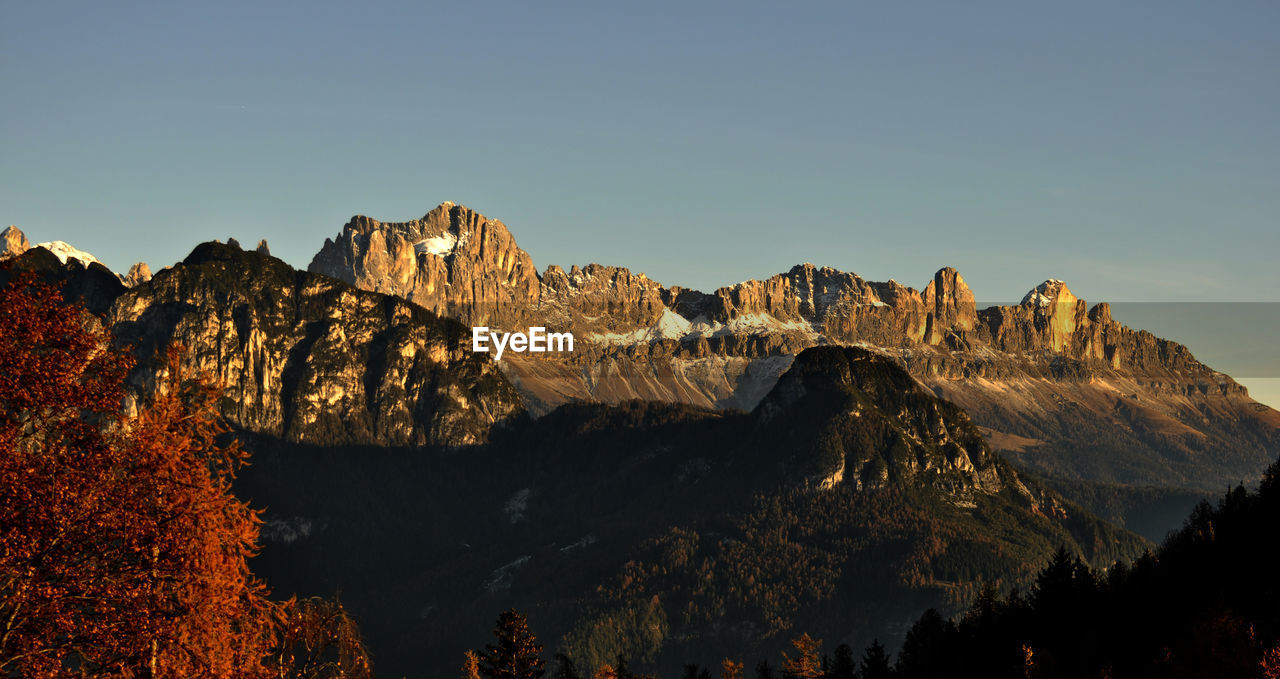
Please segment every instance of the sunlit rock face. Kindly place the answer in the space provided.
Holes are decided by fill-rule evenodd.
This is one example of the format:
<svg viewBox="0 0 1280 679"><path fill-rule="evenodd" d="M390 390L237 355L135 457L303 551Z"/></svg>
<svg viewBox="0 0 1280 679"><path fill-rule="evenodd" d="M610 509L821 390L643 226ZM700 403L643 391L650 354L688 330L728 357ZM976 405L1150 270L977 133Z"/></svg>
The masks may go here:
<svg viewBox="0 0 1280 679"><path fill-rule="evenodd" d="M351 283L359 288L399 296L429 310L470 324L508 326L519 321L527 307L537 300L539 289L538 275L528 254L518 247L505 225L462 206L446 203L427 213L422 219L388 224L362 216L353 217L334 241L328 238L308 270Z"/></svg>
<svg viewBox="0 0 1280 679"><path fill-rule="evenodd" d="M148 265L144 262L138 262L131 267L123 280L124 284L128 287L132 287L148 281L152 278L152 273Z"/></svg>
<svg viewBox="0 0 1280 679"><path fill-rule="evenodd" d="M499 363L536 415L570 401L658 400L724 408L753 409L801 350L828 344L860 346L897 360L922 384L965 408L1004 451L1027 465L1053 475L1135 483L1218 483L1253 477L1280 452L1280 414L1251 400L1239 384L1197 361L1183 345L1116 323L1107 304L1087 305L1060 280L1048 280L1032 289L1020 304L976 309L975 296L957 270L943 267L920 290L892 281L875 283L850 272L804 263L764 280L749 280L707 293L664 284L616 265L548 266L540 276L505 226L448 202L414 223L388 224L357 217L317 254L311 269L366 288L395 294L460 320L514 328L532 324L575 333L577 344L573 355L512 356ZM491 246L477 247L479 232Z"/></svg>
<svg viewBox="0 0 1280 679"><path fill-rule="evenodd" d="M0 259L14 257L22 254L30 248L30 243L24 233L11 224L0 233Z"/></svg>
<svg viewBox="0 0 1280 679"><path fill-rule="evenodd" d="M363 291L331 278L297 271L274 257L212 242L198 247L186 260L119 296L108 317L121 344L135 347L141 361L130 380L143 396L154 388L160 364L154 357L165 347L180 345L184 362L224 384L223 413L238 427L292 441L332 445L367 443L383 445L462 445L486 441L492 428L523 413L519 397L492 363L469 352L467 330L455 321L441 318L399 298Z"/></svg>

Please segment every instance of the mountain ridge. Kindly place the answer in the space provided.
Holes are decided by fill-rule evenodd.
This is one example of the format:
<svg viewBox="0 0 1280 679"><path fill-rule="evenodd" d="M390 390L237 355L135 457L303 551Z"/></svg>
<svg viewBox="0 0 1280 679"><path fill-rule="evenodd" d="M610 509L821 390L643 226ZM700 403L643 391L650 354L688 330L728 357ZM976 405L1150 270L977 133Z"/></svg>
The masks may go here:
<svg viewBox="0 0 1280 679"><path fill-rule="evenodd" d="M395 297L360 290L333 279L300 271L269 255L215 242L199 245L185 260L124 292L114 301L107 319L121 344L133 347L140 360L130 379L142 394L154 388L158 357L167 346L183 345L183 360L217 378L225 387L222 412L237 427L291 441L328 444L433 445L470 445L487 440L490 430L524 414L520 400L489 361L469 352L467 330L458 323Z"/></svg>
<svg viewBox="0 0 1280 679"><path fill-rule="evenodd" d="M830 344L861 346L897 359L922 385L966 408L999 441L1022 441L1006 450L1019 462L1050 476L1107 482L1209 487L1257 476L1280 450L1280 414L1249 399L1246 390L1228 376L1199 362L1184 345L1116 322L1107 303L1087 304L1057 278L1034 285L1018 305L977 307L974 294L957 270L945 266L920 290L893 281L874 282L834 268L802 264L765 279L744 281L709 293L661 283L621 266L549 266L540 274L504 224L460 205L445 204L427 213L434 230L424 232L417 222L389 225L359 217L347 225L337 241L327 240L309 268L369 289L386 288L385 273L398 272L398 293L466 322L475 318L507 329L535 325L574 332L580 345L572 356L508 356L499 364L536 416L573 400L612 402L635 398L752 409L802 349ZM452 249L445 253L414 251L410 238L461 237L465 225L482 224L494 234L492 249ZM372 235L381 229L388 232L363 267L355 232ZM1118 455L1121 444L1132 454Z"/></svg>
<svg viewBox="0 0 1280 679"><path fill-rule="evenodd" d="M625 653L637 662L671 669L696 646L776 653L789 631L804 629L860 644L875 636L896 637L923 606L957 610L976 592L978 578L1013 586L1058 544L1067 544L1100 565L1142 550L1143 540L1090 514L999 457L966 411L922 382L920 360L942 375L970 366L965 349L906 344L892 357L881 347L817 345L805 331L758 331L751 313L734 316L720 330L687 342L663 337L632 344L589 344L580 359L620 371L583 376L634 389L657 370L716 365L727 382L737 360L779 372L754 381L759 395L751 411L615 398L616 403L584 403L572 398L537 421L524 416L524 401L497 363L469 352L465 325L394 295L368 291L326 276L299 271L264 253L215 242L198 245L185 260L127 291L118 283L105 320L140 359L132 384L144 394L154 380L160 350L181 344L188 364L210 373L227 388L221 408L255 455L236 492L267 511L263 554L255 565L282 594L327 595L339 587L392 669L442 673L490 622L493 611L517 605L545 621L548 636L593 666ZM578 269L565 299L597 295L566 313L610 311L609 284L654 294L658 286L616 268ZM943 271L930 296L931 311L953 326L968 313L957 275ZM990 365L986 377L1038 369L1059 394L1066 379L1086 384L1066 356L1058 364L1029 356L1027 366ZM795 279L811 286L812 307L824 305L822 280L856 278L798 267ZM38 248L24 255L70 277L87 270ZM685 303L749 305L751 298L684 296ZM685 330L664 303L655 328ZM418 257L458 257L453 251L433 240ZM438 640L422 659L421 638ZM717 624L728 613L742 624ZM791 279L774 283L790 293Z"/></svg>
<svg viewBox="0 0 1280 679"><path fill-rule="evenodd" d="M267 522L281 527L264 549L261 570L278 590L308 594L339 588L391 672L435 676L448 671L491 623L493 612L515 606L535 620L549 647L591 668L625 655L631 663L672 674L695 653L729 652L776 656L790 633L802 629L832 640L897 639L922 607L959 611L977 591L976 578L1008 588L1022 583L1060 543L1100 565L1139 554L1150 543L1093 517L994 455L962 410L929 394L893 361L853 346L806 349L758 410L749 413L654 402L570 403L537 420L523 420L462 456L428 449L327 451L251 441L257 462L241 480L245 497L271 499ZM290 526L306 526L309 533L299 538Z"/></svg>

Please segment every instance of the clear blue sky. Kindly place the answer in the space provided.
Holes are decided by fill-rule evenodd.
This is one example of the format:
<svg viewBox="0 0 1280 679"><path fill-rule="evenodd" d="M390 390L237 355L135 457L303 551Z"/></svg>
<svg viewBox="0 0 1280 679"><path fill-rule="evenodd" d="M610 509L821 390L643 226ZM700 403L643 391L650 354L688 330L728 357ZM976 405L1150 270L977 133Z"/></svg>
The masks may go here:
<svg viewBox="0 0 1280 679"><path fill-rule="evenodd" d="M1280 301L1280 3L1189 3L1038 3L470 3L4 3L0 9L0 224L15 223L34 240L66 240L122 270L140 258L159 269L209 238L269 239L274 253L299 267L355 213L390 221L419 217L444 199L464 203L507 223L538 265L597 262L630 266L666 283L709 289L810 261L919 287L943 264L958 267L983 300L1015 299L1045 277L1064 278L1081 297L1122 301Z"/></svg>

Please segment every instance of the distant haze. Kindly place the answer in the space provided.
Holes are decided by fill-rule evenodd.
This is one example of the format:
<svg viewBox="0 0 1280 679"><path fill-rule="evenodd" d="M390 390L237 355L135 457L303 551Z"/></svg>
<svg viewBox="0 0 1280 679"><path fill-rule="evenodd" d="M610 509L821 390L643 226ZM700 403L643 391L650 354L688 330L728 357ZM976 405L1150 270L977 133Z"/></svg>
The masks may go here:
<svg viewBox="0 0 1280 679"><path fill-rule="evenodd" d="M389 221L416 218L447 199L505 221L539 267L597 262L629 266L665 283L710 289L810 261L920 288L944 264L958 268L981 299L1015 299L1044 278L1063 278L1088 301L1278 301L1280 227L1280 6L1275 3L915 3L875 7L854 3L511 3L507 4L329 3L106 4L8 3L0 13L0 75L6 94L0 120L0 225L15 223L34 241L64 240L122 271L139 259L159 270L207 239L269 240L273 253L300 267L356 212Z"/></svg>

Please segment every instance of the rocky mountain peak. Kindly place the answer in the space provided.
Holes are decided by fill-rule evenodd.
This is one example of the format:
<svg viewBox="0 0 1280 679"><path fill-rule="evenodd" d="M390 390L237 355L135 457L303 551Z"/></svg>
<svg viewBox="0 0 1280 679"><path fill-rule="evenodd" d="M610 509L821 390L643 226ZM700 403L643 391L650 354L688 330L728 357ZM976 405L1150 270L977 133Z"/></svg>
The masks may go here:
<svg viewBox="0 0 1280 679"><path fill-rule="evenodd" d="M148 265L144 262L138 262L131 267L123 280L124 284L130 288L148 281L152 278L152 273Z"/></svg>
<svg viewBox="0 0 1280 679"><path fill-rule="evenodd" d="M1055 304L1065 304L1074 305L1077 299L1071 292L1064 281L1056 279L1048 279L1028 292L1021 301L1020 305L1033 308L1045 308Z"/></svg>
<svg viewBox="0 0 1280 679"><path fill-rule="evenodd" d="M102 264L96 257L91 254L81 250L63 241L50 241L36 244L35 247L43 248L53 253L64 265L71 260L76 260L83 266L87 268L94 264Z"/></svg>
<svg viewBox="0 0 1280 679"><path fill-rule="evenodd" d="M328 277L296 271L280 259L215 242L198 245L186 259L118 297L108 318L121 345L134 346L140 359L130 382L144 395L154 388L159 365L153 360L158 348L177 343L187 348L182 358L208 372L224 386L223 414L239 428L296 442L405 446L473 444L485 440L492 428L523 413L518 396L502 378L493 362L470 351L465 327L396 298L361 290Z"/></svg>
<svg viewBox="0 0 1280 679"><path fill-rule="evenodd" d="M522 310L538 298L539 282L531 257L519 247L504 224L459 204L444 202L415 221L385 223L365 216L352 217L335 240L329 238L311 262L308 270L352 283L360 288L400 296L441 315L447 315L471 324L514 325L523 319Z"/></svg>
<svg viewBox="0 0 1280 679"><path fill-rule="evenodd" d="M31 247L30 243L23 232L11 224L2 232L0 232L0 258L5 258L18 256L27 251Z"/></svg>
<svg viewBox="0 0 1280 679"><path fill-rule="evenodd" d="M787 443L778 448L808 451L812 459L801 465L818 484L835 476L859 488L879 486L916 477L952 491L994 493L1002 488L996 461L967 415L961 409L926 392L913 377L891 359L857 347L821 346L803 350L754 412L772 431L761 431L761 436L776 436Z"/></svg>
<svg viewBox="0 0 1280 679"><path fill-rule="evenodd" d="M977 323L977 314L975 297L957 270L950 267L944 267L938 271L922 293L922 299L926 309L932 312L924 340L933 345L941 341L946 331L972 331Z"/></svg>

